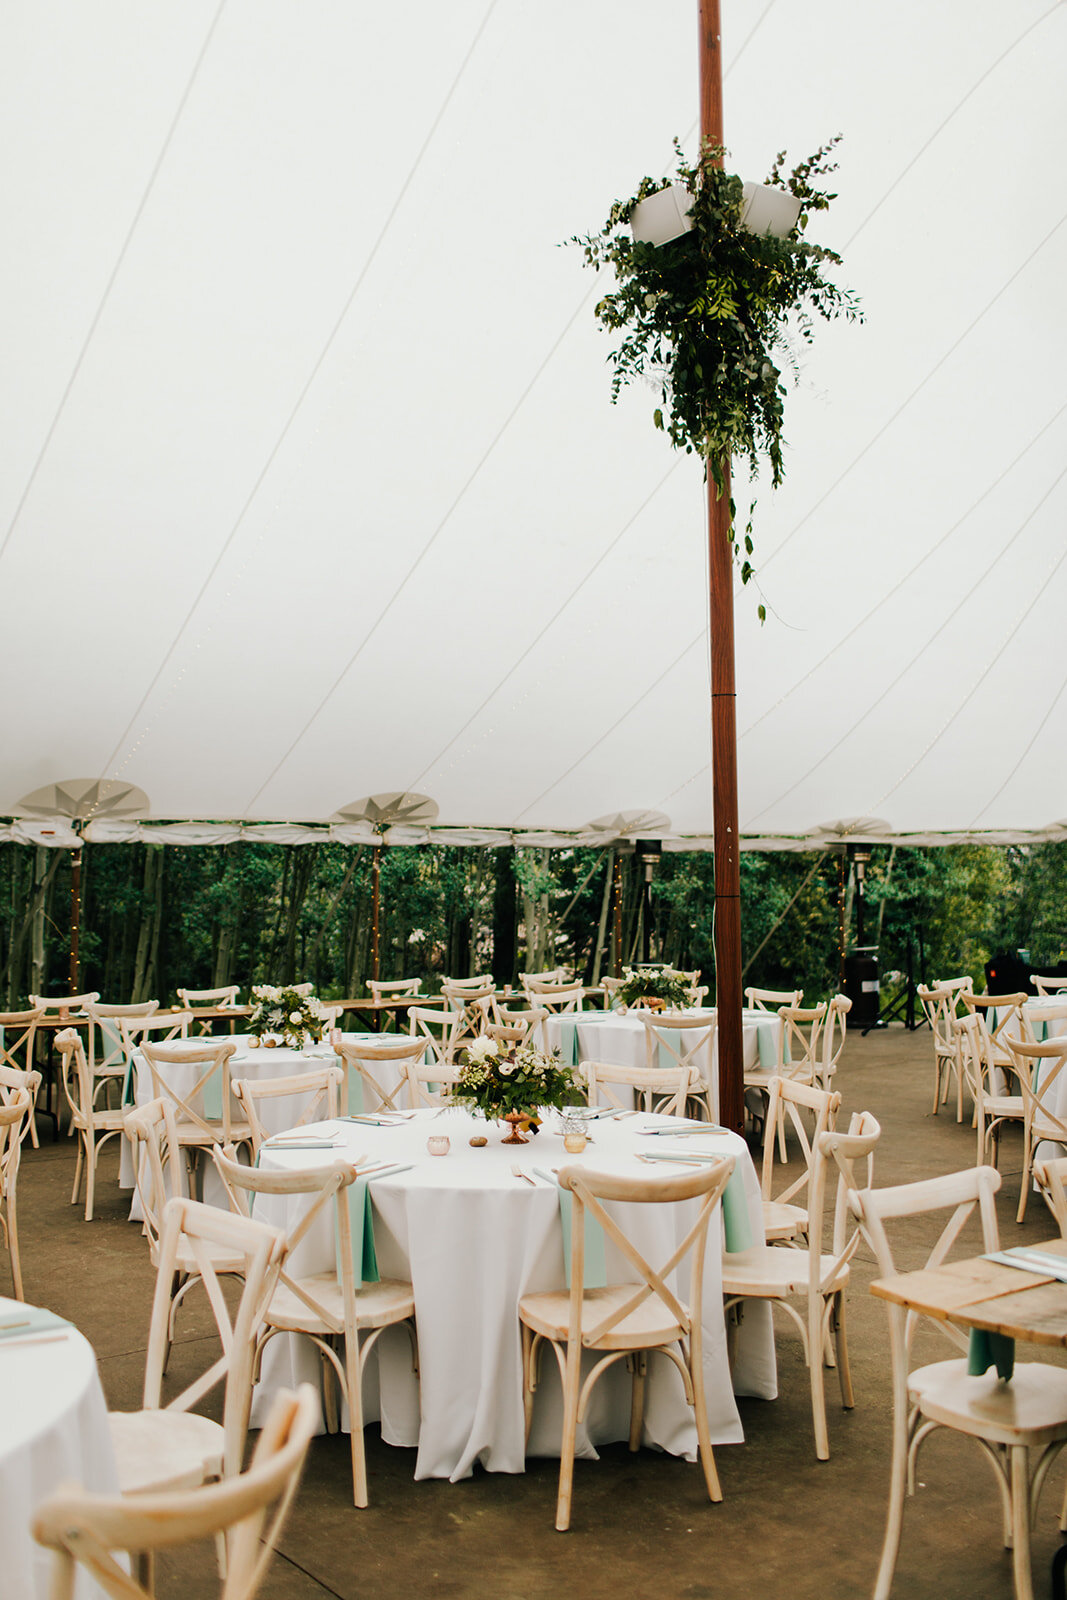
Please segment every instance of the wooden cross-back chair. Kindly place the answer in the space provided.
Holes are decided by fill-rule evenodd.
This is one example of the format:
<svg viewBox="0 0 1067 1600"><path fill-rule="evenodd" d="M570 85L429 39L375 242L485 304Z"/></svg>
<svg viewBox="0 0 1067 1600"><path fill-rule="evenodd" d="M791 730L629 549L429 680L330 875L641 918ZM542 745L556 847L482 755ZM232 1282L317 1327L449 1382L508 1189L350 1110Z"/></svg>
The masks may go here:
<svg viewBox="0 0 1067 1600"><path fill-rule="evenodd" d="M146 1021L155 1015L159 1007L159 1001L150 1000L142 1003L108 1005L98 1002L87 1004L85 1008L89 1020L88 1039L88 1063L93 1084L94 1102L102 1088L105 1092L115 1082L121 1086L127 1079L132 1053L129 1034L124 1035L119 1025L122 1021L131 1022Z"/></svg>
<svg viewBox="0 0 1067 1600"><path fill-rule="evenodd" d="M37 1026L44 1013L39 1006L24 1011L0 1013L0 1066L23 1074L26 1088L30 1091L32 1106L22 1136L29 1135L32 1145L38 1149L39 1144L35 1123L37 1096L42 1080L41 1074L34 1067L34 1050Z"/></svg>
<svg viewBox="0 0 1067 1600"><path fill-rule="evenodd" d="M635 1100L640 1108L647 1112L685 1118L690 1095L703 1101L705 1086L701 1071L695 1063L676 1062L666 1067L632 1067L583 1059L579 1065L579 1072L586 1079L588 1103L592 1106L607 1104L618 1109L633 1110ZM616 1092L621 1085L633 1091L628 1101Z"/></svg>
<svg viewBox="0 0 1067 1600"><path fill-rule="evenodd" d="M487 1024L484 1031L491 1037L505 1044L529 1043L538 1048L543 1042L542 1025L550 1014L547 1008L512 1009L499 1007L500 1022Z"/></svg>
<svg viewBox="0 0 1067 1600"><path fill-rule="evenodd" d="M523 1295L518 1305L523 1345L523 1387L526 1434L528 1441L542 1350L547 1343L556 1358L562 1379L564 1410L555 1526L563 1532L570 1524L576 1430L585 1415L593 1386L604 1371L620 1360L629 1359L632 1371L630 1449L636 1452L641 1442L647 1360L657 1350L673 1363L681 1375L687 1402L693 1407L700 1454L709 1500L720 1501L722 1494L711 1445L704 1388L702 1311L703 1277L708 1228L735 1164L728 1156L701 1169L671 1176L620 1176L568 1165L558 1173L560 1187L571 1193L570 1288ZM603 1202L656 1205L695 1202L696 1214L680 1238L674 1232L666 1259L654 1263L633 1242L630 1229L621 1227ZM634 1280L591 1290L585 1288L585 1220L588 1213L635 1275ZM684 1301L671 1285L679 1281L687 1258L689 1263L688 1297ZM600 1355L583 1382L580 1364L586 1350Z"/></svg>
<svg viewBox="0 0 1067 1600"><path fill-rule="evenodd" d="M835 994L828 1000L826 1015L822 1028L821 1043L816 1071L816 1081L821 1089L828 1092L832 1087L832 1080L838 1068L846 1040L847 1017L852 1008L852 1000L842 994Z"/></svg>
<svg viewBox="0 0 1067 1600"><path fill-rule="evenodd" d="M37 1095L42 1085L42 1077L34 1065L34 1043L37 1036L37 1025L44 1013L39 1005L28 1011L0 1011L0 1066L20 1074L30 1095L30 1113L22 1132L22 1139L28 1135L34 1150L40 1149L37 1139Z"/></svg>
<svg viewBox="0 0 1067 1600"><path fill-rule="evenodd" d="M240 985L228 985L211 989L199 990L179 987L175 991L179 1002L184 1009L194 1009L203 1007L231 1009L237 1007Z"/></svg>
<svg viewBox="0 0 1067 1600"><path fill-rule="evenodd" d="M485 1026L500 1021L494 987L460 989L446 983L441 989L451 1013L451 1024L446 1049L446 1060L453 1061L460 1050L485 1031Z"/></svg>
<svg viewBox="0 0 1067 1600"><path fill-rule="evenodd" d="M198 1158L218 1143L252 1144L252 1132L248 1122L235 1116L228 1063L237 1049L233 1039L203 1037L157 1044L143 1038L139 1047L151 1075L153 1098L166 1098L174 1104L178 1139L188 1164L190 1188L198 1191L203 1180Z"/></svg>
<svg viewBox="0 0 1067 1600"><path fill-rule="evenodd" d="M343 1040L337 1048L345 1073L345 1082L342 1088L342 1107L348 1112L348 1073L354 1069L365 1088L378 1103L364 1107L368 1110L380 1109L399 1110L398 1098L406 1083L406 1062L422 1059L427 1043L422 1034L393 1037L365 1035L352 1040ZM385 1085L383 1067L395 1067L399 1081L391 1089Z"/></svg>
<svg viewBox="0 0 1067 1600"><path fill-rule="evenodd" d="M603 995L603 1005L605 1010L611 1010L615 1000L616 993L625 980L621 978L605 977L601 980L599 987Z"/></svg>
<svg viewBox="0 0 1067 1600"><path fill-rule="evenodd" d="M1067 1120L1061 1107L1067 1107L1067 1034L1043 1042L1009 1039L1007 1047L1012 1058L1023 1104L1023 1160L1019 1203L1016 1220L1021 1223L1025 1217L1035 1151L1042 1142L1050 1142L1061 1147L1061 1152L1067 1154Z"/></svg>
<svg viewBox="0 0 1067 1600"><path fill-rule="evenodd" d="M806 1199L811 1177L815 1143L820 1134L835 1130L841 1099L841 1093L795 1082L776 1074L770 1080L768 1087L769 1100L764 1126L761 1178L765 1236L768 1243L808 1238L809 1217ZM777 1132L781 1120L787 1120L801 1149L805 1170L776 1195L772 1196L774 1160ZM805 1112L813 1119L810 1136L804 1119Z"/></svg>
<svg viewBox="0 0 1067 1600"><path fill-rule="evenodd" d="M287 1098L297 1102L306 1102L297 1117L295 1104L291 1113L286 1112L286 1127L300 1127L338 1116L344 1093L346 1078L344 1070L336 1065L324 1065L311 1071L277 1078L231 1079L231 1087L250 1128L254 1155L258 1156L262 1144L269 1134L260 1117L261 1102Z"/></svg>
<svg viewBox="0 0 1067 1600"><path fill-rule="evenodd" d="M231 1476L240 1470L247 1432L257 1333L286 1254L285 1235L264 1223L185 1198L170 1198L163 1209L158 1248L158 1262L147 1350L141 1410L108 1413L122 1493L137 1494L195 1486L212 1477ZM205 1291L222 1348L219 1356L183 1389L163 1404L163 1378L171 1347L173 1280L189 1268L196 1273ZM222 1424L192 1410L220 1384L225 1386ZM240 1260L241 1294L232 1313L222 1289L221 1276L231 1275L233 1260Z"/></svg>
<svg viewBox="0 0 1067 1600"><path fill-rule="evenodd" d="M974 1439L994 1469L1002 1509L1004 1545L1012 1548L1016 1597L1033 1597L1030 1563L1030 1529L1048 1465L1067 1441L1067 1371L1046 1363L1016 1363L1010 1381L1002 1382L994 1371L977 1377L968 1371L967 1334L940 1320L928 1319L887 1300L893 1393L890 1495L886 1530L874 1594L875 1600L888 1600L899 1547L906 1494L914 1492L917 1453L930 1433L943 1426ZM887 1227L936 1212L950 1213L926 1261L927 1269L937 1269L949 1258L962 1230L977 1207L985 1253L1000 1249L994 1199L1001 1177L991 1166L980 1167L879 1190L867 1189L850 1194L850 1205L875 1256L880 1279L892 1278L897 1270ZM956 1357L909 1370L913 1339L920 1320L941 1332L953 1345ZM1029 1460L1031 1448L1039 1451L1038 1465L1031 1474ZM905 1234L913 1248L914 1228Z"/></svg>
<svg viewBox="0 0 1067 1600"><path fill-rule="evenodd" d="M941 1105L947 1102L951 1081L955 1076L957 1095L957 1123L963 1119L963 1077L959 1069L957 1044L952 1025L960 1014L961 994L972 990L972 980L967 976L933 985L928 988L918 986L916 992L933 1036L935 1081L932 1111L937 1114Z"/></svg>
<svg viewBox="0 0 1067 1600"><path fill-rule="evenodd" d="M445 1061L453 1023L453 1012L449 1009L433 1007L413 1007L408 1010L408 1031L411 1036L421 1038L426 1051L437 1061Z"/></svg>
<svg viewBox="0 0 1067 1600"><path fill-rule="evenodd" d="M167 1099L159 1098L143 1106L125 1112L123 1129L133 1148L135 1181L142 1208L144 1232L148 1240L151 1264L159 1270L164 1211L169 1200L182 1198L184 1158L178 1137L174 1105ZM163 1367L166 1373L179 1309L189 1291L202 1281L196 1255L184 1234L179 1233L176 1245ZM201 1236L196 1250L209 1256L216 1274L241 1277L245 1263L245 1251L234 1247L230 1240L217 1244Z"/></svg>
<svg viewBox="0 0 1067 1600"><path fill-rule="evenodd" d="M440 1107L448 1103L447 1093L455 1084L457 1077L456 1069L450 1064L437 1060L426 1061L409 1057L404 1063L405 1079L400 1091L406 1102L406 1108Z"/></svg>
<svg viewBox="0 0 1067 1600"><path fill-rule="evenodd" d="M1049 975L1029 974L1029 981L1036 987L1039 996L1046 997L1063 993L1067 993L1067 975Z"/></svg>
<svg viewBox="0 0 1067 1600"><path fill-rule="evenodd" d="M382 981L367 980L367 986L373 1000L377 1003L384 999L393 998L411 998L419 996L421 992L421 978Z"/></svg>
<svg viewBox="0 0 1067 1600"><path fill-rule="evenodd" d="M804 990L778 991L749 986L744 991L747 1009L776 1011L782 1006L801 1006Z"/></svg>
<svg viewBox="0 0 1067 1600"><path fill-rule="evenodd" d="M258 1594L288 1514L318 1416L318 1400L311 1385L304 1384L295 1393L282 1389L273 1401L246 1471L213 1485L127 1497L98 1495L77 1487L63 1487L37 1507L31 1528L38 1543L54 1552L51 1595L64 1598L73 1595L79 1566L109 1600L155 1600L154 1553L213 1538L224 1543L227 1557L218 1600L252 1600ZM131 1577L120 1557L127 1551L135 1554L136 1575Z"/></svg>
<svg viewBox="0 0 1067 1600"><path fill-rule="evenodd" d="M67 1011L72 1014L84 1012L88 1005L97 1003L100 998L99 992L93 991L74 995L50 997L32 994L28 996L30 1005L43 1011L46 1015L50 1012L57 1015Z"/></svg>
<svg viewBox="0 0 1067 1600"><path fill-rule="evenodd" d="M10 1255L14 1298L20 1301L24 1299L17 1224L17 1182L25 1121L32 1116L32 1097L28 1088L17 1086L11 1089L7 1098L0 1100L0 1231ZM13 1077L23 1076L5 1069Z"/></svg>
<svg viewBox="0 0 1067 1600"><path fill-rule="evenodd" d="M1025 1123L1025 1108L1021 1093L1005 1093L994 1080L1004 1070L994 1065L988 1032L980 1015L969 1013L953 1020L951 1026L958 1053L957 1070L972 1095L977 1140L976 1165L980 1166L991 1160L995 1168L998 1164L1000 1134L1005 1124L1013 1122ZM1010 1085L1016 1084L1012 1073Z"/></svg>
<svg viewBox="0 0 1067 1600"><path fill-rule="evenodd" d="M335 1375L339 1391L349 1409L354 1504L363 1508L369 1503L363 1431L362 1380L365 1361L385 1327L404 1325L411 1341L415 1371L417 1367L414 1300L411 1282L387 1279L356 1287L348 1190L358 1176L356 1166L337 1160L325 1166L279 1172L239 1165L232 1150L214 1152L215 1163L237 1213L250 1211L249 1195L310 1196L310 1202L286 1236L290 1258L323 1211L332 1211L336 1253L334 1269L304 1276L284 1265L263 1316L264 1328L256 1346L256 1373L266 1345L279 1333L298 1333L309 1339L320 1354L325 1376ZM335 1432L337 1413L331 1386L327 1390L327 1425ZM331 1345L334 1338L343 1342L343 1358Z"/></svg>
<svg viewBox="0 0 1067 1600"><path fill-rule="evenodd" d="M645 1030L645 1066L650 1069L674 1065L686 1071L696 1068L700 1084L689 1091L689 1099L702 1116L711 1121L714 1117L711 1077L714 1070L714 1048L717 1024L716 1016L693 1017L678 1013L648 1012L637 1012Z"/></svg>
<svg viewBox="0 0 1067 1600"><path fill-rule="evenodd" d="M566 1014L583 1011L584 987L581 982L555 982L547 980L529 979L524 977L524 991L530 1008L544 1009L554 1014Z"/></svg>
<svg viewBox="0 0 1067 1600"><path fill-rule="evenodd" d="M965 1011L977 1014L987 1037L987 1051L991 1064L996 1068L1007 1070L1013 1065L1007 1045L1010 1038L1028 1038L1030 1034L1022 1009L1029 997L1023 990L1004 995L976 994L964 989L959 994Z"/></svg>
<svg viewBox="0 0 1067 1600"><path fill-rule="evenodd" d="M1067 1239L1067 1156L1034 1160L1032 1170L1034 1180L1039 1188L1052 1215L1062 1238Z"/></svg>
<svg viewBox="0 0 1067 1600"><path fill-rule="evenodd" d="M783 1309L799 1331L809 1372L816 1453L819 1460L830 1458L824 1380L824 1360L836 1358L843 1407L850 1410L854 1403L845 1327L845 1298L850 1278L850 1263L860 1241L859 1230L850 1224L846 1205L848 1190L855 1184L854 1169L856 1162L870 1157L880 1137L881 1127L870 1113L854 1114L848 1132L826 1131L815 1137L808 1189L808 1245L801 1249L762 1244L723 1257L723 1289L727 1313L747 1300L761 1300ZM830 1252L823 1252L823 1227L829 1177L836 1165L837 1179Z"/></svg>
<svg viewBox="0 0 1067 1600"><path fill-rule="evenodd" d="M71 1128L78 1138L78 1151L71 1203L78 1203L83 1172L85 1176L85 1221L93 1219L97 1162L101 1149L110 1140L123 1133L123 1113L121 1108L98 1110L94 1104L93 1085L83 1044L77 1031L71 1027L58 1033L55 1042L61 1056L61 1083L71 1116Z"/></svg>

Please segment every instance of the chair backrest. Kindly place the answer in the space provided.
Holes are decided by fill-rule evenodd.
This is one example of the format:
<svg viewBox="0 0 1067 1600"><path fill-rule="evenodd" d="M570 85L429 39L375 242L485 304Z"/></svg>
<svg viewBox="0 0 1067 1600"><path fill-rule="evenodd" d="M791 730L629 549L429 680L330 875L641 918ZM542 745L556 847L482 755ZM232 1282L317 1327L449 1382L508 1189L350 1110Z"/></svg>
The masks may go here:
<svg viewBox="0 0 1067 1600"><path fill-rule="evenodd" d="M989 1035L979 1014L971 1012L949 1020L949 1030L955 1053L957 1069L968 1089L977 1108L984 1114L986 1101L995 1091L992 1076L994 1065Z"/></svg>
<svg viewBox="0 0 1067 1600"><path fill-rule="evenodd" d="M1022 1096L1028 1148L1036 1141L1048 1140L1067 1145L1067 1122L1059 1108L1067 1078L1063 1076L1067 1061L1067 1035L1061 1035L1045 1042L1007 1039L1007 1046Z"/></svg>
<svg viewBox="0 0 1067 1600"><path fill-rule="evenodd" d="M777 1008L781 1024L778 1039L778 1060L776 1069L780 1074L809 1083L817 1082L820 1066L819 1042L828 1010L828 1002L821 1002L816 1007L784 1006Z"/></svg>
<svg viewBox="0 0 1067 1600"><path fill-rule="evenodd" d="M850 1209L851 1195L861 1187L870 1188L873 1182L873 1156L882 1131L880 1125L869 1111L851 1115L848 1131L833 1129L817 1135L814 1139L808 1209L809 1267L809 1293L818 1293L836 1276L841 1264L849 1260L860 1243L861 1233ZM836 1173L837 1178L831 1240L832 1262L828 1269L822 1268L820 1260L824 1208L829 1179ZM861 1161L864 1165L864 1182L856 1175Z"/></svg>
<svg viewBox="0 0 1067 1600"><path fill-rule="evenodd" d="M491 1037L507 1044L520 1044L528 1042L540 1048L542 1037L542 1026L549 1014L548 1008L510 1009L501 1007L499 1011L500 1023L486 1025L485 1031Z"/></svg>
<svg viewBox="0 0 1067 1600"><path fill-rule="evenodd" d="M803 998L803 989L798 989L791 991L775 991L753 987L746 987L744 993L748 1009L765 1010L776 1010L782 1006L799 1006Z"/></svg>
<svg viewBox="0 0 1067 1600"><path fill-rule="evenodd" d="M192 1013L188 1010L178 1011L156 1012L144 1019L132 1018L117 1018L118 1030L124 1046L132 1053L140 1039L163 1043L176 1039L184 1039L188 1037L189 1026L193 1021Z"/></svg>
<svg viewBox="0 0 1067 1600"><path fill-rule="evenodd" d="M846 1019L852 1008L852 1000L843 994L834 994L827 1004L827 1010L822 1032L822 1042L817 1075L821 1088L829 1090L832 1077L836 1072L846 1041Z"/></svg>
<svg viewBox="0 0 1067 1600"><path fill-rule="evenodd" d="M376 1096L384 1108L397 1110L397 1096L406 1084L406 1062L420 1060L425 1053L426 1039L420 1034L402 1036L364 1035L350 1041L342 1041L337 1047L346 1074L354 1068L364 1085ZM395 1065L400 1081L392 1088L386 1086L382 1066ZM347 1095L342 1093L347 1106Z"/></svg>
<svg viewBox="0 0 1067 1600"><path fill-rule="evenodd" d="M142 1208L145 1231L153 1251L159 1246L163 1211L169 1199L181 1198L183 1191L183 1164L173 1103L162 1097L127 1112L123 1119L125 1132L133 1148L135 1181Z"/></svg>
<svg viewBox="0 0 1067 1600"><path fill-rule="evenodd" d="M441 990L451 1011L451 1026L445 1050L447 1060L454 1060L458 1051L467 1042L481 1034L488 1023L499 1021L495 990L492 986L478 990L474 989L457 989L446 983Z"/></svg>
<svg viewBox="0 0 1067 1600"><path fill-rule="evenodd" d="M686 1173L632 1177L595 1171L582 1166L565 1166L558 1174L559 1186L572 1194L569 1314L569 1343L572 1348L595 1345L610 1335L611 1330L651 1301L656 1314L664 1310L678 1327L678 1338L690 1337L692 1362L699 1367L701 1359L703 1274L708 1226L734 1168L734 1158L728 1157ZM629 1234L604 1207L603 1201L649 1204L673 1204L685 1201L699 1201L696 1217L661 1264L652 1264L634 1244ZM636 1274L632 1295L612 1297L600 1318L582 1324L586 1213L590 1214ZM681 1301L670 1286L672 1276L689 1256L690 1276L688 1302Z"/></svg>
<svg viewBox="0 0 1067 1600"><path fill-rule="evenodd" d="M290 1292L334 1333L354 1332L357 1326L355 1269L353 1257L351 1223L347 1190L359 1175L355 1166L339 1159L323 1166L272 1171L259 1167L247 1167L237 1161L232 1146L212 1149L213 1160L227 1191L233 1211L242 1218L253 1213L256 1195L285 1196L300 1194L315 1197L286 1236L286 1258L279 1271L278 1282ZM338 1317L334 1297L324 1298L309 1281L299 1281L286 1270L301 1243L323 1212L333 1212L332 1225L335 1242L335 1274L342 1291L342 1315Z"/></svg>
<svg viewBox="0 0 1067 1600"><path fill-rule="evenodd" d="M0 1095L0 1201L11 1200L14 1195L20 1160L21 1145L32 1108L31 1092L28 1088L13 1086ZM2 1230L5 1241L8 1237L6 1224ZM22 1293L16 1286L16 1293L19 1297Z"/></svg>
<svg viewBox="0 0 1067 1600"><path fill-rule="evenodd" d="M230 1139L233 1122L229 1062L237 1050L233 1039L204 1037L161 1044L143 1038L139 1047L151 1074L153 1098L164 1097L175 1103L177 1120L183 1138L188 1141L190 1134L201 1136L204 1143Z"/></svg>
<svg viewBox="0 0 1067 1600"><path fill-rule="evenodd" d="M438 1060L444 1060L454 1021L454 1014L451 1009L412 1006L408 1012L408 1027L410 1036L422 1038L426 1049Z"/></svg>
<svg viewBox="0 0 1067 1600"><path fill-rule="evenodd" d="M0 1064L25 1073L33 1068L36 1028L44 1013L39 1006L24 1011L0 1013Z"/></svg>
<svg viewBox="0 0 1067 1600"><path fill-rule="evenodd" d="M338 1116L345 1083L345 1071L336 1065L324 1065L311 1071L277 1078L239 1078L231 1080L231 1088L242 1109L251 1129L254 1153L258 1154L261 1144L269 1135L262 1122L260 1112L262 1102L287 1098L297 1102L306 1102L300 1115L295 1116L296 1106L284 1108L287 1127L299 1127Z"/></svg>
<svg viewBox="0 0 1067 1600"><path fill-rule="evenodd" d="M28 995L29 1005L46 1013L82 1012L88 1004L94 1004L101 998L98 991L61 997L46 997L32 994Z"/></svg>
<svg viewBox="0 0 1067 1600"><path fill-rule="evenodd" d="M617 991L626 980L620 978L604 977L601 981L599 986L604 995L604 1010L610 1010L613 1005Z"/></svg>
<svg viewBox="0 0 1067 1600"><path fill-rule="evenodd" d="M400 1091L407 1103L407 1108L438 1107L447 1103L447 1095L442 1092L451 1089L458 1077L453 1065L437 1060L427 1062L409 1057L404 1063L405 1081Z"/></svg>
<svg viewBox="0 0 1067 1600"><path fill-rule="evenodd" d="M1003 995L982 994L976 995L963 989L959 994L965 1009L978 1015L982 1028L987 1035L993 1058L999 1064L1011 1064L1007 1048L1007 1039L1028 1037L1028 1030L1022 1008L1028 998L1027 994L1021 991Z"/></svg>
<svg viewBox="0 0 1067 1600"><path fill-rule="evenodd" d="M850 1193L849 1204L876 1259L879 1278L892 1277L897 1270L886 1224L946 1210L951 1212L923 1265L931 1269L939 1267L947 1260L962 1230L977 1206L985 1253L999 1250L999 1235L994 1198L1002 1179L993 1167L981 1166L878 1190L867 1188ZM920 1314L889 1303L888 1307L895 1380L899 1377L898 1369L906 1372L906 1362ZM949 1324L935 1324L958 1349L966 1349L967 1337ZM907 1236L910 1245L914 1240L913 1230Z"/></svg>
<svg viewBox="0 0 1067 1600"><path fill-rule="evenodd" d="M534 972L527 971L520 975L520 981L525 988L526 982L541 983L567 984L574 982L574 975L572 971L564 967L555 967L555 968Z"/></svg>
<svg viewBox="0 0 1067 1600"><path fill-rule="evenodd" d="M495 989L495 981L491 973L464 978L445 977L442 981L442 993L447 989L475 991L482 995L490 989Z"/></svg>
<svg viewBox="0 0 1067 1600"><path fill-rule="evenodd" d="M99 1003L86 1004L85 1009L90 1022L88 1058L90 1070L94 1074L125 1067L129 1058L129 1050L119 1026L120 1021L148 1020L158 1011L159 1003L156 999L140 1003L110 1005Z"/></svg>
<svg viewBox="0 0 1067 1600"><path fill-rule="evenodd" d="M213 1008L235 1008L238 1003L239 985L232 985L211 989L195 990L178 987L175 991L179 1002L185 1009L202 1007Z"/></svg>
<svg viewBox="0 0 1067 1600"><path fill-rule="evenodd" d="M30 1134L33 1118L33 1108L42 1080L42 1074L36 1070L25 1071L5 1065L0 1065L0 1105L9 1106L21 1102L22 1094L29 1095L30 1111L21 1128L19 1138L24 1139Z"/></svg>
<svg viewBox="0 0 1067 1600"><path fill-rule="evenodd" d="M224 1470L228 1476L240 1470L247 1430L257 1332L287 1253L285 1234L267 1224L185 1198L172 1198L164 1205L159 1242L157 1274L150 1323L142 1406L147 1410L188 1411L221 1382L225 1384L223 1424L225 1433ZM202 1280L222 1346L221 1356L164 1407L162 1397L163 1376L170 1346L171 1290L175 1275L190 1271L190 1260ZM240 1259L241 1294L232 1316L221 1286L218 1259L230 1262Z"/></svg>
<svg viewBox="0 0 1067 1600"><path fill-rule="evenodd" d="M687 1096L691 1093L701 1093L705 1087L703 1077L696 1063L681 1063L677 1061L666 1067L630 1067L595 1061L583 1060L579 1065L579 1072L587 1080L589 1105L607 1103L619 1109L632 1109L632 1102L628 1103L615 1092L616 1086L627 1086L638 1091L643 1110L657 1114L680 1117L685 1117Z"/></svg>
<svg viewBox="0 0 1067 1600"><path fill-rule="evenodd" d="M805 1204L800 1197L809 1185L815 1142L820 1134L835 1130L841 1099L841 1094L774 1074L768 1082L768 1104L765 1118L761 1175L761 1193L765 1200L775 1199L778 1203ZM779 1122L782 1115L791 1123L803 1155L803 1170L779 1195L772 1195L774 1160ZM811 1114L813 1126L810 1137L802 1113Z"/></svg>
<svg viewBox="0 0 1067 1600"><path fill-rule="evenodd" d="M274 1397L247 1471L219 1482L187 1490L129 1496L101 1496L73 1487L62 1488L37 1507L31 1528L38 1543L54 1551L51 1595L74 1595L77 1566L81 1565L110 1600L152 1600L152 1590L142 1587L115 1558L114 1552L148 1552L226 1535L227 1562L219 1600L251 1600L258 1593L296 1491L307 1450L321 1415L318 1395L309 1383L294 1393L283 1389Z"/></svg>
<svg viewBox="0 0 1067 1600"><path fill-rule="evenodd" d="M545 980L528 979L524 976L524 989L530 1007L544 1009L556 1014L575 1012L583 1010L584 986L579 982L562 983Z"/></svg>
<svg viewBox="0 0 1067 1600"><path fill-rule="evenodd" d="M385 981L367 980L367 986L374 1001L379 1003L382 999L414 997L421 994L421 978L406 979Z"/></svg>
<svg viewBox="0 0 1067 1600"><path fill-rule="evenodd" d="M676 1013L638 1011L634 1014L640 1018L645 1030L646 1068L668 1067L673 1064L687 1070L694 1065L705 1088L711 1089L712 1056L717 1024L716 1016L692 1017Z"/></svg>
<svg viewBox="0 0 1067 1600"><path fill-rule="evenodd" d="M1036 988L1039 996L1047 996L1067 992L1067 976L1029 974L1029 980Z"/></svg>
<svg viewBox="0 0 1067 1600"><path fill-rule="evenodd" d="M82 1041L76 1029L68 1028L57 1033L55 1043L60 1052L61 1062L61 1082L75 1128L91 1128L93 1124L93 1083Z"/></svg>
<svg viewBox="0 0 1067 1600"><path fill-rule="evenodd" d="M954 1049L954 1037L952 1024L959 1014L958 1007L960 990L951 984L929 987L917 986L916 992L935 1041L935 1049L942 1054L949 1054Z"/></svg>
<svg viewBox="0 0 1067 1600"><path fill-rule="evenodd" d="M1067 1240L1067 1155L1043 1161L1034 1161L1033 1176L1041 1191L1055 1220L1061 1236Z"/></svg>

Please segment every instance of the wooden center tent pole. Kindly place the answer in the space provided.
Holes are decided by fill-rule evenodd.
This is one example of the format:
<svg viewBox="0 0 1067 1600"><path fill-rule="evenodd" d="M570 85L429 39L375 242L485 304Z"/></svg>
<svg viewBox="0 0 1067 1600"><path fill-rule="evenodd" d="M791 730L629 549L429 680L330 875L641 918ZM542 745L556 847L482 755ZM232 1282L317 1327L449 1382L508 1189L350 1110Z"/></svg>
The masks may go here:
<svg viewBox="0 0 1067 1600"><path fill-rule="evenodd" d="M715 897L715 948L719 1097L719 1118L724 1126L740 1133L743 1127L743 1076L740 902L733 598L733 546L730 510L730 462L723 458L721 492L709 466L706 470L708 518L710 639L711 651L713 810ZM720 0L699 0L700 121L702 144L721 149L724 142Z"/></svg>

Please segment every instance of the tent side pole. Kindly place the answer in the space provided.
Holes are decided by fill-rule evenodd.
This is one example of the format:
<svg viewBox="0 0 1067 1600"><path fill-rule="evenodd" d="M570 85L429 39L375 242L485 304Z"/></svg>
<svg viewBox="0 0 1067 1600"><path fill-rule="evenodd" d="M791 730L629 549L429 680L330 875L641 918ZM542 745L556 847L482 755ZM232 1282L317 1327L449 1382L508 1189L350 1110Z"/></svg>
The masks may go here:
<svg viewBox="0 0 1067 1600"><path fill-rule="evenodd" d="M719 1117L724 1126L741 1133L743 1126L743 1064L741 998L741 951L733 598L733 566L729 462L722 460L722 490L718 493L713 473L706 469L708 517L710 633L711 637L713 813L715 893L716 1006L718 1019ZM701 142L721 148L724 142L720 0L699 0Z"/></svg>

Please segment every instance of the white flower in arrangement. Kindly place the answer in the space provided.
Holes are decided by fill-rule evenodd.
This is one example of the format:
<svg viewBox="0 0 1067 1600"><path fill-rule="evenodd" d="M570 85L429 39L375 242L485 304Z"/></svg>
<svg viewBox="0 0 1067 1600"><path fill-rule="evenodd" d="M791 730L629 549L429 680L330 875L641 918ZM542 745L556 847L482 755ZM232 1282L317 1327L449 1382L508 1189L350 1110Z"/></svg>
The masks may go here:
<svg viewBox="0 0 1067 1600"><path fill-rule="evenodd" d="M512 1061L506 1059L499 1062L498 1071L502 1077L509 1077L516 1071L516 1064Z"/></svg>
<svg viewBox="0 0 1067 1600"><path fill-rule="evenodd" d="M298 1010L294 1010L289 1013L289 1022L296 1024L300 1024L303 1020L303 1013Z"/></svg>
<svg viewBox="0 0 1067 1600"><path fill-rule="evenodd" d="M499 1048L497 1042L488 1036L484 1035L475 1039L467 1049L468 1061L480 1063L496 1059L499 1053Z"/></svg>

